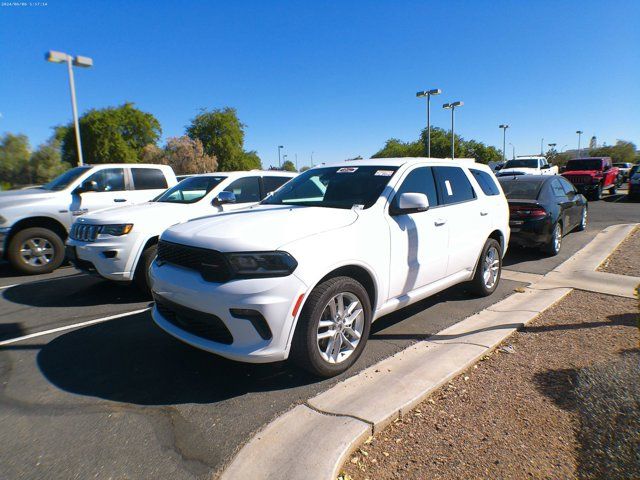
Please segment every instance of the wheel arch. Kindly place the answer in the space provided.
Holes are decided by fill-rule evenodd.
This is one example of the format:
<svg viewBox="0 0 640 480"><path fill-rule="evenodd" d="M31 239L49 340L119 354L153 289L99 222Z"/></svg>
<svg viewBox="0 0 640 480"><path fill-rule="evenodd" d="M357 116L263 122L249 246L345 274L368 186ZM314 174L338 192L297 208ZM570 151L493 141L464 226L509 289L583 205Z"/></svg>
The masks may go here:
<svg viewBox="0 0 640 480"><path fill-rule="evenodd" d="M145 243L141 245L136 254L134 261L131 266L130 270L133 277L138 267L139 261L143 253L148 247L158 243L159 239L159 235L154 235L147 239Z"/></svg>
<svg viewBox="0 0 640 480"><path fill-rule="evenodd" d="M60 222L52 217L42 216L35 216L33 217L28 217L20 220L13 225L9 234L6 240L7 247L4 253L5 258L6 258L8 247L14 236L19 232L28 228L44 228L52 231L58 235L64 243L68 236L67 228Z"/></svg>

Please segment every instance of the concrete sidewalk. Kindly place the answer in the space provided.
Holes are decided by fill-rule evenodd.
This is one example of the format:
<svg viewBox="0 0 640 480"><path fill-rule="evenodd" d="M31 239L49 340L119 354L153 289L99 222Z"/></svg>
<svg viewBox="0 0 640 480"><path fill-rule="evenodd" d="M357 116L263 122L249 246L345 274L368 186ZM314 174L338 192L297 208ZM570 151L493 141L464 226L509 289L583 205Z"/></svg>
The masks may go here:
<svg viewBox="0 0 640 480"><path fill-rule="evenodd" d="M561 299L574 288L623 296L632 296L634 287L640 282L640 278L615 275L594 271L624 239L636 225L612 226L600 232L592 242L547 275L527 277L532 283L529 287L454 325L364 370L282 415L255 436L238 454L222 475L223 479L258 479L279 478L328 480L336 478L343 461L362 441L400 416L425 399L432 391L472 365L516 330ZM517 272L505 272L505 279Z"/></svg>

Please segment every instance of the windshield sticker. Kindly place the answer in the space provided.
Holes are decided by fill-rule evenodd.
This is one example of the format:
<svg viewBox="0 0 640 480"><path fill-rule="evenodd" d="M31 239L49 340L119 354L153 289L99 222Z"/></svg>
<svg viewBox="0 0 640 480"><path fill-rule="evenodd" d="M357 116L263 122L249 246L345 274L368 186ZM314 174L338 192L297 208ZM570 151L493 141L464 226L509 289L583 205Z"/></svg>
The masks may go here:
<svg viewBox="0 0 640 480"><path fill-rule="evenodd" d="M377 170L374 175L377 176L382 176L389 177L393 175L394 171L392 170Z"/></svg>
<svg viewBox="0 0 640 480"><path fill-rule="evenodd" d="M337 170L337 173L353 173L359 168L357 167L344 167Z"/></svg>
<svg viewBox="0 0 640 480"><path fill-rule="evenodd" d="M445 185L447 192L447 194L448 196L452 196L453 194L451 185L449 180L447 180L445 181Z"/></svg>

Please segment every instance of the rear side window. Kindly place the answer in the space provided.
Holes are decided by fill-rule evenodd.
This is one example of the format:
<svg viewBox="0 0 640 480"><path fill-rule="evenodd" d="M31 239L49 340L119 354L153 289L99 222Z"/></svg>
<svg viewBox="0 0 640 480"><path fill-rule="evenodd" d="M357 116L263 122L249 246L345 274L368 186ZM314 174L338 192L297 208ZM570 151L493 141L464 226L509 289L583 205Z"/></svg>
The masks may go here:
<svg viewBox="0 0 640 480"><path fill-rule="evenodd" d="M274 191L291 179L290 177L284 177L266 176L262 178L263 184L264 194L265 196L269 193Z"/></svg>
<svg viewBox="0 0 640 480"><path fill-rule="evenodd" d="M434 175L440 199L442 204L452 204L472 200L476 198L475 193L471 184L463 170L458 167L450 167L433 167Z"/></svg>
<svg viewBox="0 0 640 480"><path fill-rule="evenodd" d="M438 205L438 199L433 175L431 167L419 167L410 172L401 185L392 203L392 209L396 207L401 193L421 193L426 195L429 201L429 205L432 207Z"/></svg>
<svg viewBox="0 0 640 480"><path fill-rule="evenodd" d="M246 178L241 178L233 182L226 188L224 190L235 194L237 203L260 202L260 196L259 177L244 177Z"/></svg>
<svg viewBox="0 0 640 480"><path fill-rule="evenodd" d="M469 169L480 186L485 195L492 196L496 195L500 195L500 189L496 184L493 175L483 171L474 169Z"/></svg>
<svg viewBox="0 0 640 480"><path fill-rule="evenodd" d="M566 194L560 182L557 178L554 178L551 182L551 189L553 193L556 198L562 198L566 197Z"/></svg>
<svg viewBox="0 0 640 480"><path fill-rule="evenodd" d="M132 168L132 175L135 190L164 189L168 188L167 182L162 170L153 168Z"/></svg>

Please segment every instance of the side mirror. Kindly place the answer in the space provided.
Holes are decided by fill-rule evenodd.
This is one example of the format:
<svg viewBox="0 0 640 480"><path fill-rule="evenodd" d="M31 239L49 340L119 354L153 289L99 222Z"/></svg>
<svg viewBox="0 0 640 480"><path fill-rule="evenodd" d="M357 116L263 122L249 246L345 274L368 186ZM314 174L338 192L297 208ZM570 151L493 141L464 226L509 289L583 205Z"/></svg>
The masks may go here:
<svg viewBox="0 0 640 480"><path fill-rule="evenodd" d="M551 166L548 164L544 164L546 165L542 165L541 168L541 169L545 170L543 169L549 169Z"/></svg>
<svg viewBox="0 0 640 480"><path fill-rule="evenodd" d="M92 192L97 192L98 190L98 185L96 181L89 180L85 180L76 190L77 193Z"/></svg>
<svg viewBox="0 0 640 480"><path fill-rule="evenodd" d="M223 192L219 192L213 200L212 203L215 206L221 206L225 204L231 204L236 203L236 197L234 193L226 191L221 191Z"/></svg>
<svg viewBox="0 0 640 480"><path fill-rule="evenodd" d="M392 211L392 215L397 215L421 212L427 211L429 208L429 201L427 196L422 193L403 193L399 195L397 206Z"/></svg>

